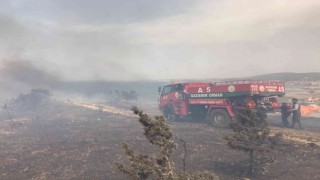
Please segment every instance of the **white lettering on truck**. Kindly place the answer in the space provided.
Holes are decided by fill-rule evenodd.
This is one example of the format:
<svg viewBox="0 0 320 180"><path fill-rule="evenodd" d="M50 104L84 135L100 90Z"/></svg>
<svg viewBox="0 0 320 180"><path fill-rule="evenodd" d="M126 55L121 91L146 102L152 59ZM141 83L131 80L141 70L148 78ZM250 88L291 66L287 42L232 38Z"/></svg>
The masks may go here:
<svg viewBox="0 0 320 180"><path fill-rule="evenodd" d="M191 94L191 98L199 98L214 97L223 97L223 94L221 93L210 93L206 94Z"/></svg>
<svg viewBox="0 0 320 180"><path fill-rule="evenodd" d="M191 94L191 98L199 98L208 97L208 94Z"/></svg>
<svg viewBox="0 0 320 180"><path fill-rule="evenodd" d="M213 93L209 94L209 97L223 97L223 94L221 93Z"/></svg>
<svg viewBox="0 0 320 180"><path fill-rule="evenodd" d="M206 88L207 93L210 93L211 91L211 90L210 86Z"/></svg>

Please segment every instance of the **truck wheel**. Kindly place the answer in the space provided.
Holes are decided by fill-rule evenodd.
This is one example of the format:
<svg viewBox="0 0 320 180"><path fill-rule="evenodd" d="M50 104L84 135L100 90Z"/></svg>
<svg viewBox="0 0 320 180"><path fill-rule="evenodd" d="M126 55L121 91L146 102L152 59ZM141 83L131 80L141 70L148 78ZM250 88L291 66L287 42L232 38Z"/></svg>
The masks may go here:
<svg viewBox="0 0 320 180"><path fill-rule="evenodd" d="M164 107L163 114L164 116L167 121L175 121L179 119L179 116L174 113L173 108L172 106L168 105Z"/></svg>
<svg viewBox="0 0 320 180"><path fill-rule="evenodd" d="M163 112L163 116L166 118L164 119L168 119L170 115L170 111L168 107L169 106L164 106Z"/></svg>
<svg viewBox="0 0 320 180"><path fill-rule="evenodd" d="M221 109L214 109L210 114L208 118L208 124L211 126L218 127L222 127L224 128L229 127L231 120L230 116L228 114L225 110Z"/></svg>

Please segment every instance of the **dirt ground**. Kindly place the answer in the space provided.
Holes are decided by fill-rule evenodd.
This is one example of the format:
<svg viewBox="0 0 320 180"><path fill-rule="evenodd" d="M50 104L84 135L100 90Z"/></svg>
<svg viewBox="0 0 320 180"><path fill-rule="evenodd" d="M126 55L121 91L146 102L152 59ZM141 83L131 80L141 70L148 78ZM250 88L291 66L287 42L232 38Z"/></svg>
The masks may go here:
<svg viewBox="0 0 320 180"><path fill-rule="evenodd" d="M147 154L156 150L154 146L149 145L143 135L143 130L136 117L129 114L127 110L108 109L108 106L100 113L94 105L83 105L54 102L44 107L40 107L36 112L26 113L11 113L14 119L14 123L9 120L6 112L0 112L0 179L78 179L127 179L115 169L114 162L125 160L123 156L122 143L126 142L139 152ZM209 127L205 123L185 122L169 122L175 134L187 141L187 154L186 167L188 171L208 171L216 173L222 179L243 179L247 167L246 163L247 157L245 153L229 150L223 137L231 133L232 130ZM285 143L277 148L277 159L264 174L255 177L252 179L290 179L294 180L309 179L320 179L319 165L320 161L320 118L303 118L304 130L296 130L279 127L280 121L279 115L275 114L268 118L272 125L272 131L283 133ZM182 171L182 163L183 151L181 143L177 141L180 145L175 152L174 157L177 169ZM153 107L143 107L148 112L155 115L158 111Z"/></svg>

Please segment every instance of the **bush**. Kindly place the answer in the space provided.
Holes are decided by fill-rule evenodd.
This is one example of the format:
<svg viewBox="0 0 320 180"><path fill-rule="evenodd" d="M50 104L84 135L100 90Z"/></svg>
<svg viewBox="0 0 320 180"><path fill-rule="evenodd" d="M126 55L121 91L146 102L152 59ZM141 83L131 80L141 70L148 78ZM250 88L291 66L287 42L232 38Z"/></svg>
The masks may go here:
<svg viewBox="0 0 320 180"><path fill-rule="evenodd" d="M125 151L126 156L130 162L128 165L118 162L116 164L117 168L122 172L128 175L131 179L135 180L146 179L162 179L175 180L173 179L182 180L194 180L198 179L207 180L214 180L219 178L212 173L206 172L197 172L190 174L185 172L181 173L177 173L174 167L174 163L172 159L172 155L173 151L177 148L177 144L174 140L174 135L170 127L166 122L163 116L155 116L154 119L145 114L140 110L136 107L133 107L132 110L135 114L139 116L139 122L143 125L144 129L144 134L151 144L158 146L159 152L155 156L145 155L135 153L133 149L129 147L129 144L124 144L123 147Z"/></svg>
<svg viewBox="0 0 320 180"><path fill-rule="evenodd" d="M274 161L276 157L274 153L274 148L282 135L277 133L274 137L270 135L270 130L266 121L264 121L261 125L258 121L254 113L249 109L245 113L239 114L237 116L238 121L231 123L231 127L234 132L234 134L225 137L230 148L248 153L249 158L248 163L248 168L247 175L252 176L256 172L261 172L261 170L265 170L265 165L269 164ZM255 155L259 153L259 157Z"/></svg>

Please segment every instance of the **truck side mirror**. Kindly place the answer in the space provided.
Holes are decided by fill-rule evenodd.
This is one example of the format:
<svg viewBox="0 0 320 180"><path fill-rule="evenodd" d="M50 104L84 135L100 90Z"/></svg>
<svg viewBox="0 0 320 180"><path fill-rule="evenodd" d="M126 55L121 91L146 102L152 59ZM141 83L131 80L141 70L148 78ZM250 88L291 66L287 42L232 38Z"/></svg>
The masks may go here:
<svg viewBox="0 0 320 180"><path fill-rule="evenodd" d="M159 88L158 86L158 93L160 94L162 89L161 85Z"/></svg>

